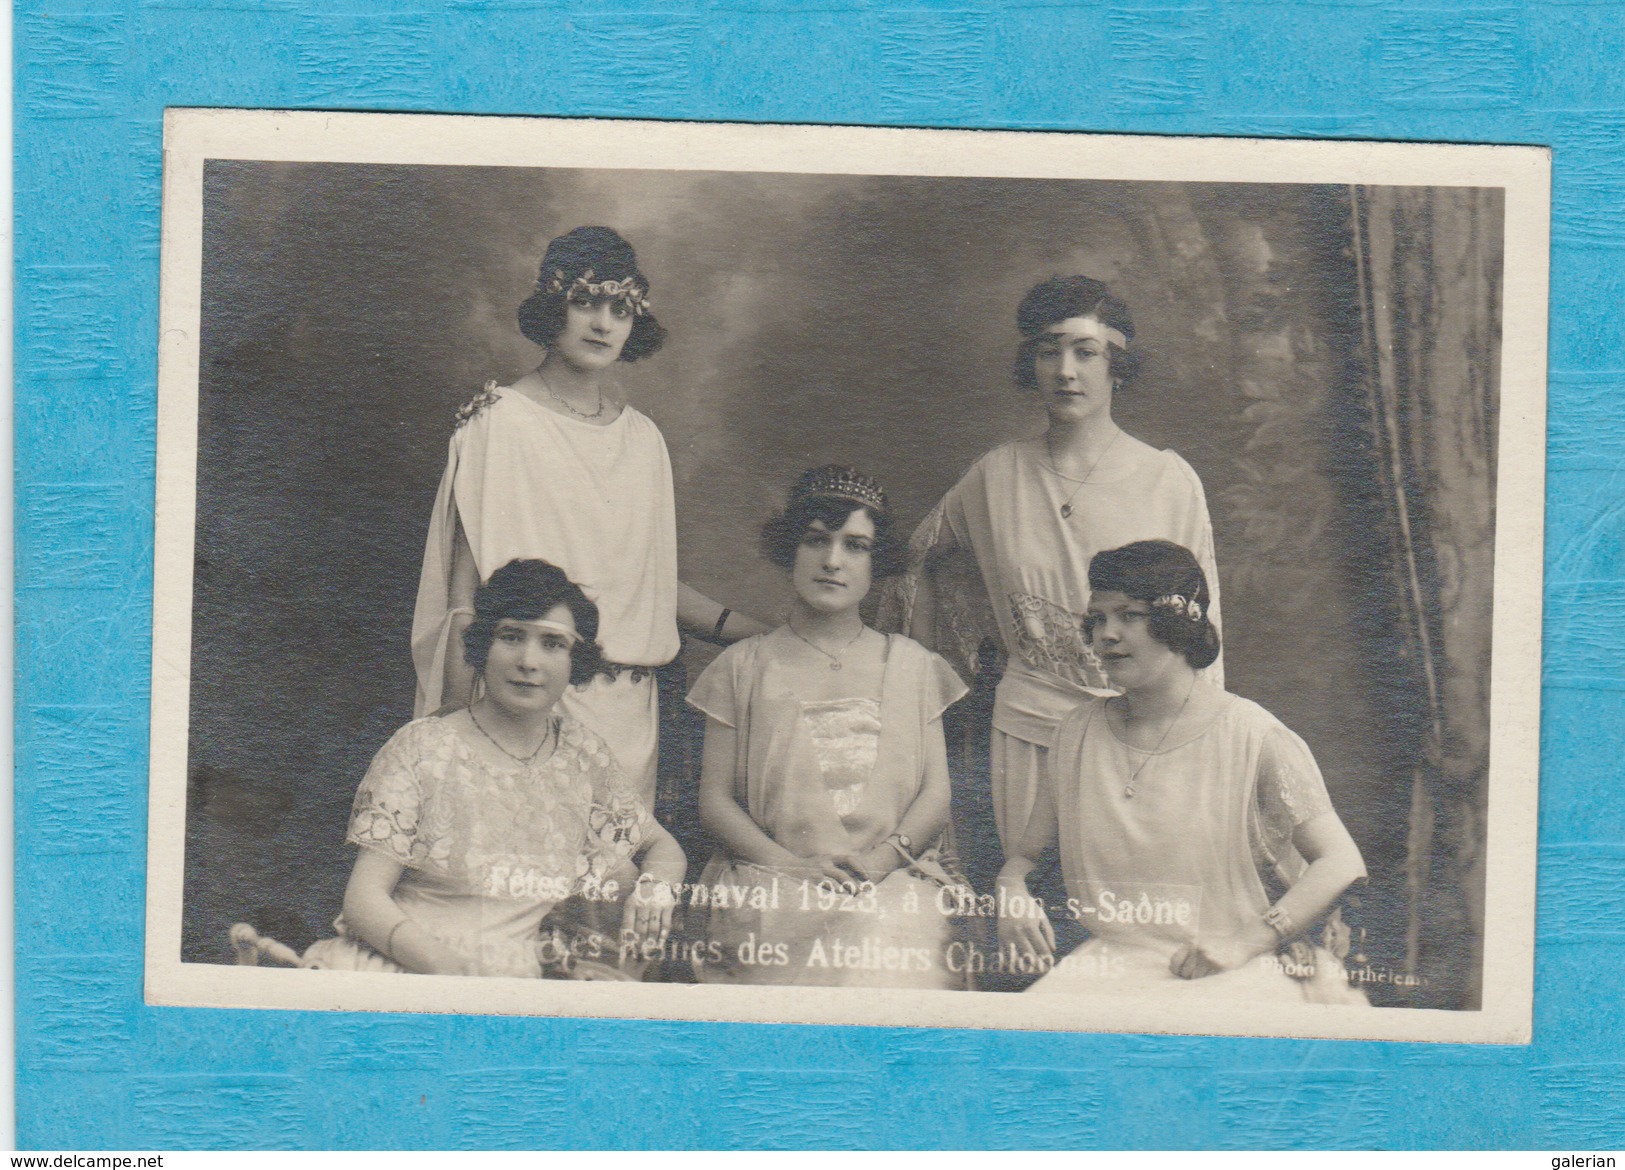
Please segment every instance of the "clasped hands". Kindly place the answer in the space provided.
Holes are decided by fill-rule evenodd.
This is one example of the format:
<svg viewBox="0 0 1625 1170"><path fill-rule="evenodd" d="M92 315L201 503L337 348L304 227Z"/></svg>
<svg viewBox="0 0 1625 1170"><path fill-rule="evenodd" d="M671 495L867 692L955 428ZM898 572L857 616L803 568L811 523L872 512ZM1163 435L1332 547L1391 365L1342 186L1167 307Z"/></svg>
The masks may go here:
<svg viewBox="0 0 1625 1170"><path fill-rule="evenodd" d="M797 868L812 870L835 883L837 887L856 893L865 883L876 885L897 868L901 860L896 851L883 845L862 853L851 852L815 854L795 859Z"/></svg>
<svg viewBox="0 0 1625 1170"><path fill-rule="evenodd" d="M1258 947L1245 930L1211 939L1199 938L1180 947L1170 959L1169 968L1174 975L1184 979L1197 979L1242 967L1267 949Z"/></svg>

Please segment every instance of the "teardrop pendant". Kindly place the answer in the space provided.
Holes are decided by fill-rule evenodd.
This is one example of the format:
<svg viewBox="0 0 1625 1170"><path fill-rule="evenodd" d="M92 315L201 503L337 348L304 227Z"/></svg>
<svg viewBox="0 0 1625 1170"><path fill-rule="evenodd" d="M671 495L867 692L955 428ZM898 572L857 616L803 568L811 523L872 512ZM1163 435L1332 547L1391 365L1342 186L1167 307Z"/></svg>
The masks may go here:
<svg viewBox="0 0 1625 1170"><path fill-rule="evenodd" d="M1063 519L1070 518L1072 511L1071 503L1064 503L1060 509L1060 514Z"/></svg>
<svg viewBox="0 0 1625 1170"><path fill-rule="evenodd" d="M838 661L832 661L830 667L831 671L840 671L842 668L842 664Z"/></svg>
<svg viewBox="0 0 1625 1170"><path fill-rule="evenodd" d="M1124 797L1127 799L1133 799L1135 792L1134 786L1127 786L1124 790Z"/></svg>

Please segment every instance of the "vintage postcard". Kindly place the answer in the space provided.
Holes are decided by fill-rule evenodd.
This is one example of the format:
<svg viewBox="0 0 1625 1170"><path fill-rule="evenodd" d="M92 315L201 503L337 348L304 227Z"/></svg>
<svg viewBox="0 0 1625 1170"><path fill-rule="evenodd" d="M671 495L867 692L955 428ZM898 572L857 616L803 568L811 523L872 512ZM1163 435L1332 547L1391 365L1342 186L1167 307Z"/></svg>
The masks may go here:
<svg viewBox="0 0 1625 1170"><path fill-rule="evenodd" d="M1525 1043L1531 1031L1550 156L1538 148L176 109L165 131L146 998L153 1004Z"/></svg>

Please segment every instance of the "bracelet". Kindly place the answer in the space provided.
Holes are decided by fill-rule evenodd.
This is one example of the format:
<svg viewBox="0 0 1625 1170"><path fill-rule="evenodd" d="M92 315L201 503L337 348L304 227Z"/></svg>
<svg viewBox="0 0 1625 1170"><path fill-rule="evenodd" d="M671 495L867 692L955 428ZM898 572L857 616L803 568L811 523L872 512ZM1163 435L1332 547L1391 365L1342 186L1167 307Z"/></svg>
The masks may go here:
<svg viewBox="0 0 1625 1170"><path fill-rule="evenodd" d="M1277 935L1283 942L1290 939L1298 933L1295 925L1290 916L1278 905L1272 905L1263 914L1263 920Z"/></svg>
<svg viewBox="0 0 1625 1170"><path fill-rule="evenodd" d="M396 933L400 928L408 922L408 918L404 916L396 922L387 936L383 951L384 955L394 961L393 944L393 940Z"/></svg>
<svg viewBox="0 0 1625 1170"><path fill-rule="evenodd" d="M727 622L732 613L731 609L724 607L721 611L712 631L711 637L713 641L721 640L724 636L724 630Z"/></svg>

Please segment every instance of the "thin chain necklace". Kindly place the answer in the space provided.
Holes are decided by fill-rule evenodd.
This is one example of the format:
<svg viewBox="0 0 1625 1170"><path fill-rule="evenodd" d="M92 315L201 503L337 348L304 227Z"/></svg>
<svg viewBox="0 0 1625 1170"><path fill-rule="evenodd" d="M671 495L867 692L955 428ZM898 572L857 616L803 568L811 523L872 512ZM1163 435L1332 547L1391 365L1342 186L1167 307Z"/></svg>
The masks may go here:
<svg viewBox="0 0 1625 1170"><path fill-rule="evenodd" d="M1088 471L1059 509L1062 519L1070 518L1073 512L1072 501L1081 490L1089 481L1095 471L1115 444L1116 438L1122 434L1121 428L1118 428L1106 446L1090 467ZM1050 458L1050 463L1054 474L1059 478L1066 479L1055 467L1055 459L1052 446L1046 435L1046 448Z"/></svg>
<svg viewBox="0 0 1625 1170"><path fill-rule="evenodd" d="M1131 799L1135 796L1137 779L1141 772L1154 756L1159 753L1171 732L1186 708L1194 690L1196 679L1193 675L1185 697L1175 715L1149 754L1135 768L1124 788L1124 799Z"/></svg>
<svg viewBox="0 0 1625 1170"><path fill-rule="evenodd" d="M594 412L588 413L578 410L566 399L554 391L550 384L538 369L537 376L547 394L556 402L561 405L572 414L583 419L592 420L600 418L603 414L606 406L606 402L601 389L597 389L598 407Z"/></svg>
<svg viewBox="0 0 1625 1170"><path fill-rule="evenodd" d="M523 757L514 754L497 741L481 723L476 714L472 704L467 710L475 726L488 741L506 756L523 766L528 766L536 760L543 748L548 746L550 741L556 749L559 726L557 719L549 720L549 727L537 748L527 756Z"/></svg>
<svg viewBox="0 0 1625 1170"><path fill-rule="evenodd" d="M833 654L808 639L795 629L793 622L787 622L786 627L795 637L819 653L830 659L830 670L839 671L843 668L840 659L863 635L865 628L860 625L858 633L843 646L838 654Z"/></svg>

